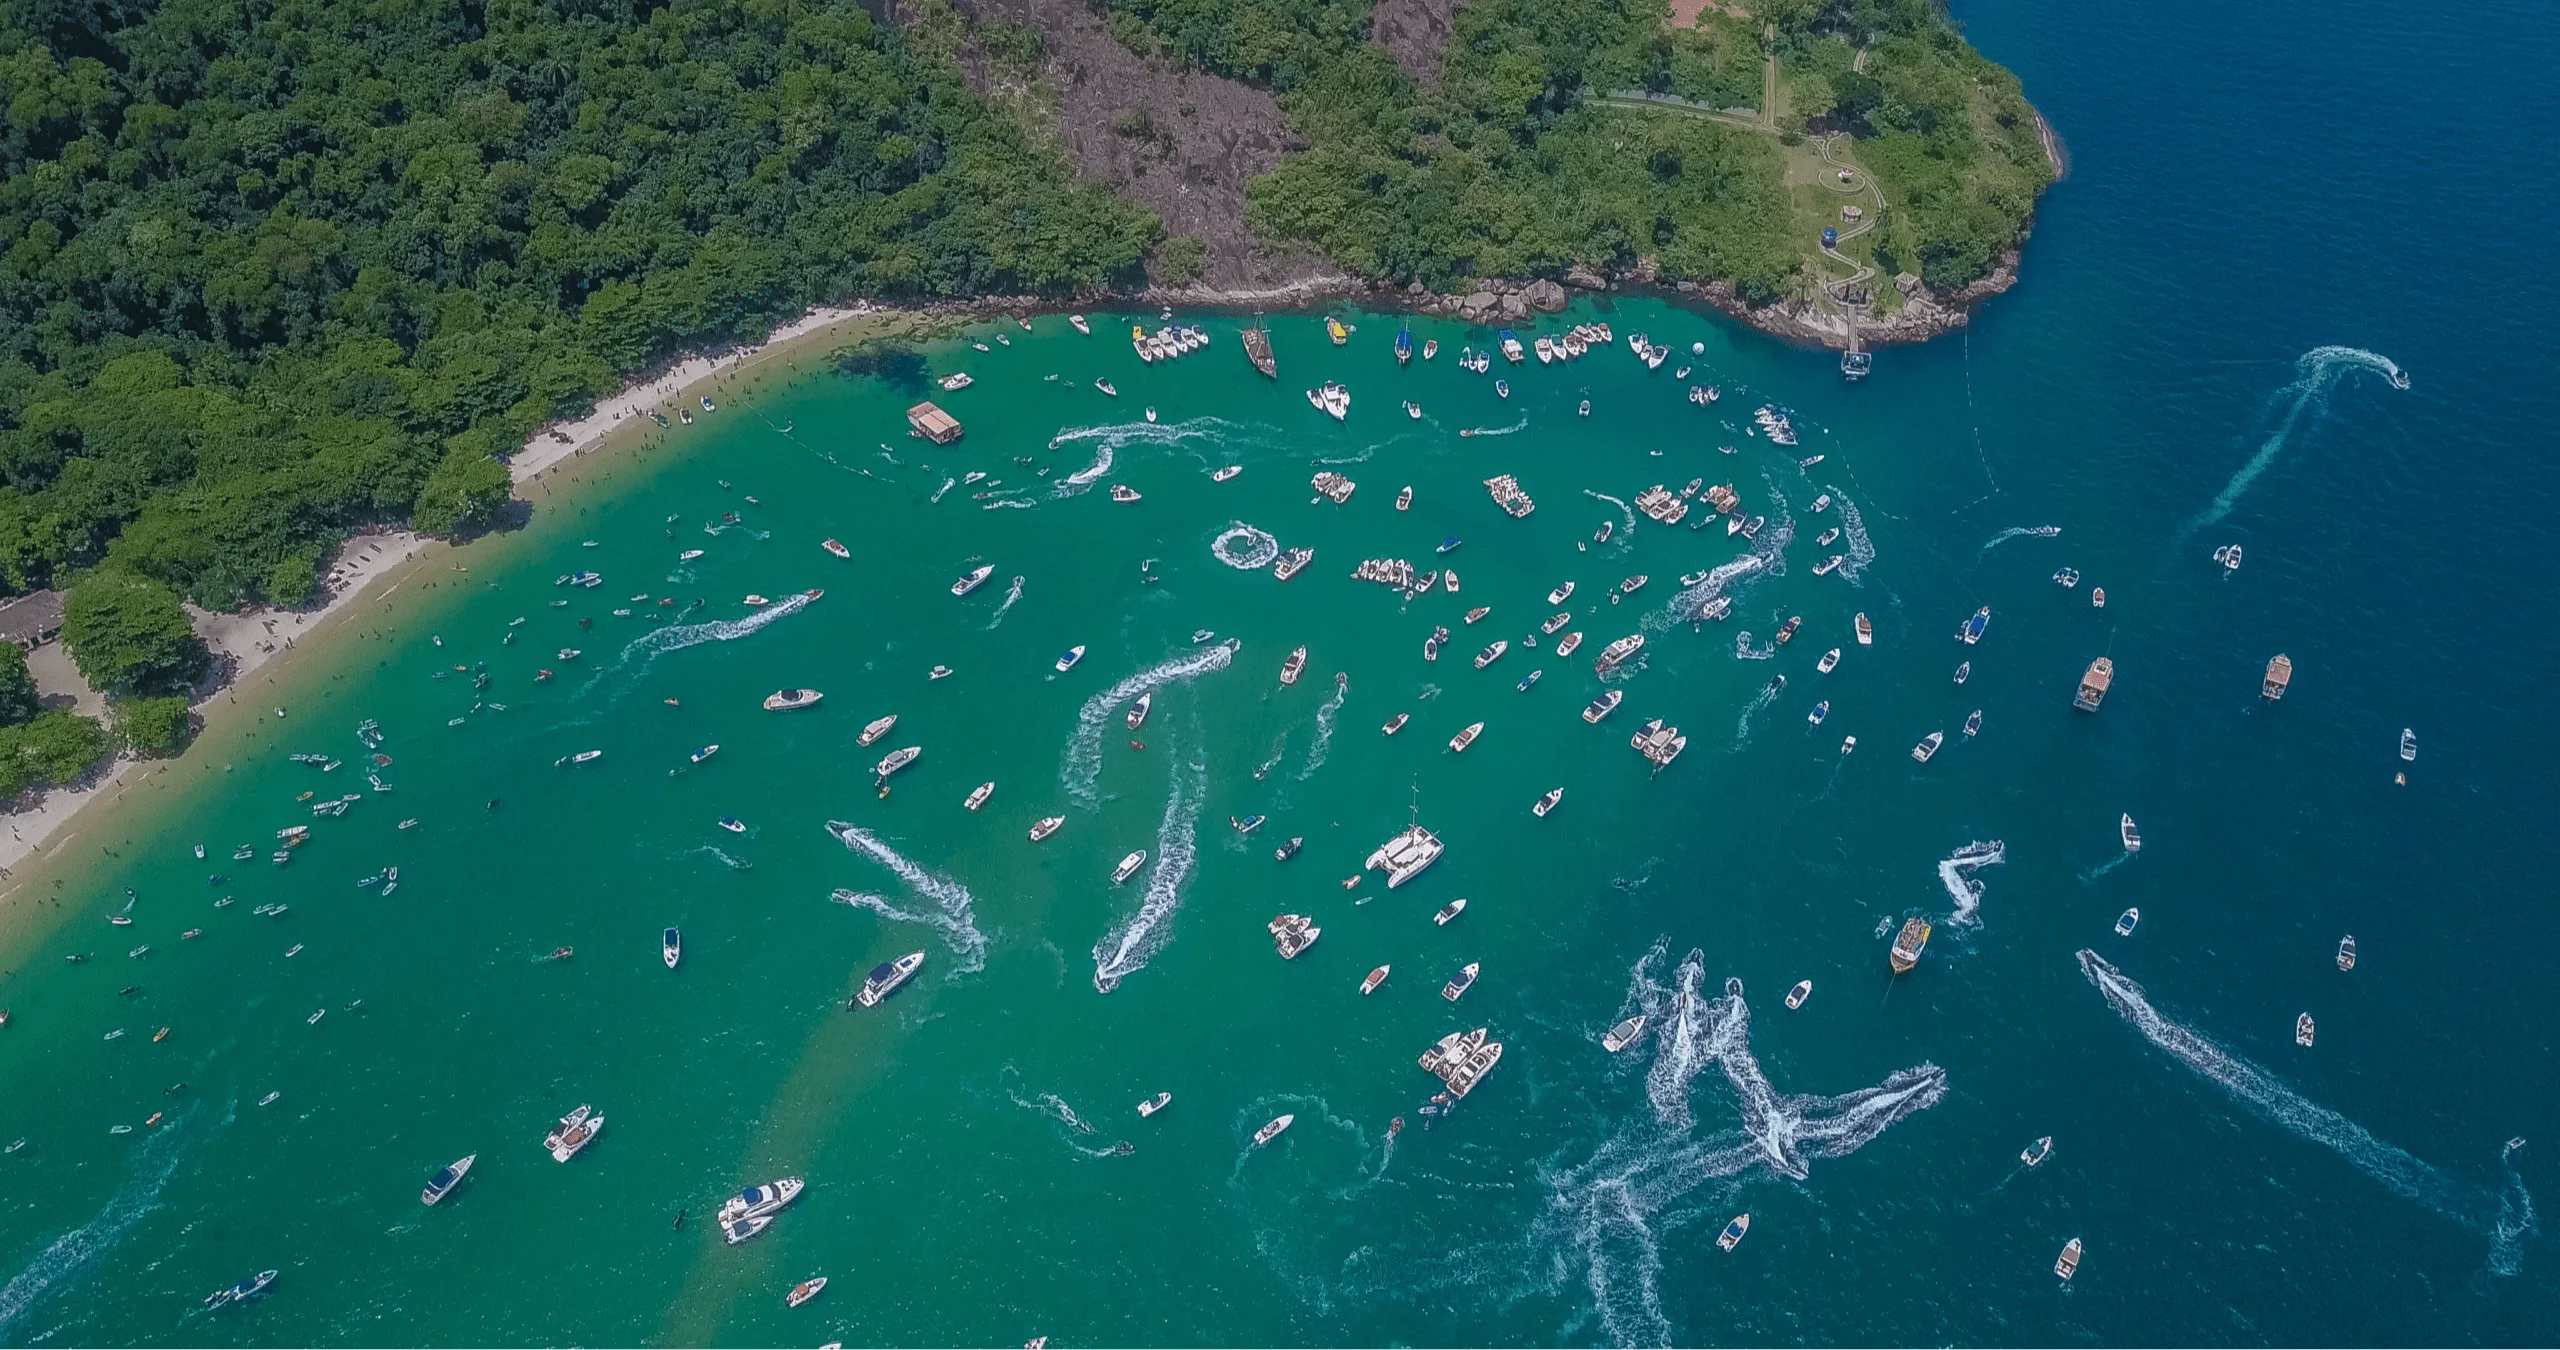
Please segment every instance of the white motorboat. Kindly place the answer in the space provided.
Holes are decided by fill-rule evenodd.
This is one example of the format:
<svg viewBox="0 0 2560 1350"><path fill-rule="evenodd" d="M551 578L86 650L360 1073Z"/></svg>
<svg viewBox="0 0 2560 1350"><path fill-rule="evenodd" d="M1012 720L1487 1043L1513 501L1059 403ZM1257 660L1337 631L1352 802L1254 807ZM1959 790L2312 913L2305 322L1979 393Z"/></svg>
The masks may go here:
<svg viewBox="0 0 2560 1350"><path fill-rule="evenodd" d="M886 996L908 981L924 962L927 953L915 951L874 967L868 974L862 987L854 996L853 1004L865 1008L877 1006Z"/></svg>
<svg viewBox="0 0 2560 1350"><path fill-rule="evenodd" d="M798 710L813 706L823 698L822 692L811 689L784 689L767 696L762 703L765 710L772 711Z"/></svg>
<svg viewBox="0 0 2560 1350"><path fill-rule="evenodd" d="M1384 983L1390 973L1390 966L1382 965L1373 969L1361 983L1360 992L1363 996L1367 996Z"/></svg>
<svg viewBox="0 0 2560 1350"><path fill-rule="evenodd" d="M1443 987L1442 996L1453 1003L1460 1000L1478 978L1480 963L1469 962Z"/></svg>
<svg viewBox="0 0 2560 1350"><path fill-rule="evenodd" d="M1437 911L1434 916L1435 925L1444 926L1462 913L1469 902L1463 897L1454 900Z"/></svg>
<svg viewBox="0 0 2560 1350"><path fill-rule="evenodd" d="M883 781L914 762L921 754L921 747L909 746L893 751L875 765L875 777Z"/></svg>
<svg viewBox="0 0 2560 1350"><path fill-rule="evenodd" d="M1546 816L1560 803L1564 790L1559 786L1541 796L1532 808L1534 815L1541 818Z"/></svg>
<svg viewBox="0 0 2560 1350"><path fill-rule="evenodd" d="M475 1154L466 1156L435 1172L427 1182L421 1196L422 1203L431 1206L446 1198L461 1182L476 1161Z"/></svg>
<svg viewBox="0 0 2560 1350"><path fill-rule="evenodd" d="M964 808L973 812L979 810L992 795L995 784L990 780L979 785L971 791L964 800Z"/></svg>
<svg viewBox="0 0 2560 1350"><path fill-rule="evenodd" d="M2129 854L2138 853L2142 846L2142 838L2132 817L2127 813L2120 817L2120 837L2124 851Z"/></svg>
<svg viewBox="0 0 2560 1350"><path fill-rule="evenodd" d="M867 724L857 736L857 745L863 747L870 746L887 734L897 724L898 716L893 714L876 719Z"/></svg>
<svg viewBox="0 0 2560 1350"><path fill-rule="evenodd" d="M1284 1114L1275 1118L1260 1128L1253 1137L1253 1146L1258 1148L1267 1144L1287 1129L1294 1121L1294 1114Z"/></svg>
<svg viewBox="0 0 2560 1350"><path fill-rule="evenodd" d="M1602 1038L1603 1049L1612 1054L1623 1051L1641 1037L1648 1020L1646 1016L1640 1014L1625 1019L1608 1029Z"/></svg>
<svg viewBox="0 0 2560 1350"><path fill-rule="evenodd" d="M1125 856L1115 868L1110 882L1114 885L1121 884L1143 867L1148 857L1147 850L1137 850Z"/></svg>
<svg viewBox="0 0 2560 1350"><path fill-rule="evenodd" d="M1785 999L1785 1006L1791 1010L1800 1009L1812 990L1811 980L1801 980L1792 987Z"/></svg>
<svg viewBox="0 0 2560 1350"><path fill-rule="evenodd" d="M1063 824L1065 816L1053 816L1038 820L1029 832L1029 838L1034 842L1042 841L1054 833Z"/></svg>
<svg viewBox="0 0 2560 1350"><path fill-rule="evenodd" d="M1717 1244L1721 1250L1728 1252L1733 1251L1748 1231L1752 1217L1747 1213L1735 1216L1717 1237Z"/></svg>
<svg viewBox="0 0 2560 1350"><path fill-rule="evenodd" d="M1153 691L1142 694L1131 707L1126 716L1126 725L1129 730L1135 731L1142 728L1151 712Z"/></svg>
<svg viewBox="0 0 2560 1350"><path fill-rule="evenodd" d="M1817 663L1817 673L1822 674L1830 673L1837 666L1842 654L1841 649L1835 647L1827 651Z"/></svg>
<svg viewBox="0 0 2560 1350"><path fill-rule="evenodd" d="M992 575L995 569L992 565L982 565L955 581L950 589L954 596L965 596L982 584Z"/></svg>
<svg viewBox="0 0 2560 1350"><path fill-rule="evenodd" d="M1374 850L1363 863L1363 870L1378 869L1386 871L1388 889L1395 889L1419 874L1436 862L1445 850L1445 843L1429 830L1416 823Z"/></svg>
<svg viewBox="0 0 2560 1350"><path fill-rule="evenodd" d="M1138 1104L1137 1109L1139 1115L1143 1118L1151 1117L1169 1105L1172 1098L1170 1092L1160 1092L1151 1098Z"/></svg>
<svg viewBox="0 0 2560 1350"><path fill-rule="evenodd" d="M1070 670L1083 658L1087 650L1085 645L1079 644L1070 648L1056 660L1055 669L1062 674Z"/></svg>
<svg viewBox="0 0 2560 1350"><path fill-rule="evenodd" d="M662 933L662 958L666 967L671 970L677 968L681 959L682 941L680 930L672 926L664 929Z"/></svg>

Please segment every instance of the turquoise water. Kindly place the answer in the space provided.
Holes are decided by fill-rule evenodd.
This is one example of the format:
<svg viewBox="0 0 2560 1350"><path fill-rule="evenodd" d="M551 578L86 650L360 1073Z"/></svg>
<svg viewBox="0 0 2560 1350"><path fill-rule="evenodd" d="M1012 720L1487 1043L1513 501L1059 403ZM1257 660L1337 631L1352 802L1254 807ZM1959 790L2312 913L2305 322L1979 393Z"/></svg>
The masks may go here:
<svg viewBox="0 0 2560 1350"><path fill-rule="evenodd" d="M1603 307L1622 340L1572 365L1461 373L1453 349L1491 335L1439 324L1440 358L1398 371L1381 314L1337 350L1308 316L1275 317L1276 385L1246 368L1225 315L1207 352L1143 368L1104 315L1085 339L1059 319L742 397L493 543L272 695L289 713L98 864L4 962L0 1174L0 1342L968 1342L2543 1341L2560 1321L2532 1197L2548 1193L2550 1000L2539 996L2548 633L2552 488L2525 324L2549 285L2497 275L2400 203L2415 165L2484 214L2528 201L2494 145L2425 129L2550 96L2463 68L2472 34L2359 10L2291 77L2233 73L2309 13L2085 15L1969 5L1973 39L2018 68L2078 157L2041 223L2024 283L1965 336L1885 355L1866 384L1844 388L1827 359L1646 300ZM1617 501L1696 477L1732 485L1768 524L1756 541L1631 521ZM1442 1033L1481 1026L1507 1046L1501 1065L1446 1119L1414 1058ZM726 1191L783 1174L811 1183L770 1234L730 1249L707 1223ZM1448 855L1403 889L1337 884L1410 818L1440 832ZM1600 644L1641 630L1650 640L1610 722L1584 724ZM1463 589L1410 601L1347 574L1386 555L1459 568ZM1289 584L1212 553L1239 526L1317 555ZM537 1147L552 1117L585 1101L609 1124L567 1167ZM924 971L878 1010L844 1010L865 969L919 949ZM930 392L969 426L948 449L905 437L902 408ZM1734 615L1692 631L1677 576L1715 568ZM1967 908L1939 864L1974 840L2006 844ZM1582 652L1523 647L1567 578ZM1889 978L1890 928L1915 915L1937 925L1918 971ZM203 1294L266 1267L283 1273L263 1303L207 1314ZM1625 743L1652 716L1690 737L1658 776ZM1263 927L1283 910L1313 915L1322 940L1283 963ZM1784 452L1743 431L1761 403L1792 408L1804 444ZM2068 709L2080 670L2105 653L2118 676L2097 717ZM444 1206L415 1203L430 1170L470 1151L480 1164ZM389 794L365 787L356 723L381 720ZM1511 521L1480 484L1506 471L1539 503ZM1299 392L1332 377L1356 399L1338 427ZM1597 1036L1640 1007L1655 1027L1618 1057ZM763 694L805 684L827 694L813 711L763 713ZM1648 375L1622 341L1641 330L1683 353ZM905 744L924 751L880 798L869 766ZM1347 507L1309 501L1320 467L1359 483ZM1110 691L1162 681L1138 733ZM2256 695L2276 651L2297 669L2281 705ZM311 821L303 793L362 795L342 819ZM294 823L316 836L284 868L262 855ZM1470 960L1484 975L1455 1008L1434 991ZM2070 1236L2088 1252L2067 1288L2049 1270ZM1712 1238L1741 1211L1755 1222L1731 1255ZM793 1311L783 1291L822 1273L830 1289ZM1950 635L1990 604L1979 647Z"/></svg>

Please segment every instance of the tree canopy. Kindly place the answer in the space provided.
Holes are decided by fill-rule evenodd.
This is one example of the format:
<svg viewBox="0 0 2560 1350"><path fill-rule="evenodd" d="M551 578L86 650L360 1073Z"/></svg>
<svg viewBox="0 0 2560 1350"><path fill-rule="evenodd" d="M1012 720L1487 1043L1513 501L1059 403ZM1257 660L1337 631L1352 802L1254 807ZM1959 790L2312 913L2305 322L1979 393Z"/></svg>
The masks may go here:
<svg viewBox="0 0 2560 1350"><path fill-rule="evenodd" d="M93 688L120 693L164 693L184 687L204 671L209 657L175 591L160 582L120 570L106 569L91 573L66 595L62 638L82 676Z"/></svg>

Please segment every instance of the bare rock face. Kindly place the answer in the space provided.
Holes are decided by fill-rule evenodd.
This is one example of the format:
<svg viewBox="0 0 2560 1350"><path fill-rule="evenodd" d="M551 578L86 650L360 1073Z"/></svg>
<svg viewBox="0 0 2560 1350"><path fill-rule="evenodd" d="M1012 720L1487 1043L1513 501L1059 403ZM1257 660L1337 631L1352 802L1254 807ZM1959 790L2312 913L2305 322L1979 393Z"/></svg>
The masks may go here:
<svg viewBox="0 0 2560 1350"><path fill-rule="evenodd" d="M1606 288L1608 282L1599 272L1585 264L1577 263L1569 267L1564 278L1566 283L1579 288L1590 290L1601 290Z"/></svg>
<svg viewBox="0 0 2560 1350"><path fill-rule="evenodd" d="M1530 311L1526 301L1519 293L1508 293L1500 296L1500 308L1504 318L1517 319L1525 318Z"/></svg>
<svg viewBox="0 0 2560 1350"><path fill-rule="evenodd" d="M1480 290L1467 295L1460 303L1460 311L1470 319L1479 319L1498 305L1500 298L1490 291Z"/></svg>
<svg viewBox="0 0 2560 1350"><path fill-rule="evenodd" d="M1417 81L1431 82L1438 76L1459 0L1380 0L1371 11L1372 39L1386 47L1404 73Z"/></svg>
<svg viewBox="0 0 2560 1350"><path fill-rule="evenodd" d="M1563 287L1552 279L1539 279L1529 284L1522 293L1522 298L1527 306L1544 313L1556 313L1562 311L1567 303L1567 297Z"/></svg>

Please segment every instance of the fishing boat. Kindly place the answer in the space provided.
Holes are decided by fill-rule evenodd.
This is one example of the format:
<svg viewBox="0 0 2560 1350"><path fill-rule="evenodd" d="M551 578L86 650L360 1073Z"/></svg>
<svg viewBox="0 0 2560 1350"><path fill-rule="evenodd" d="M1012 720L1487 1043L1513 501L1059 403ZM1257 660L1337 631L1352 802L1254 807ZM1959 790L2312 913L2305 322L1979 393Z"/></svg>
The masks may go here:
<svg viewBox="0 0 2560 1350"><path fill-rule="evenodd" d="M1549 814L1561 800L1563 789L1559 787L1551 790L1542 796L1533 806L1533 814L1541 818Z"/></svg>
<svg viewBox="0 0 2560 1350"><path fill-rule="evenodd" d="M1119 504L1133 504L1142 500L1142 493L1123 484L1113 484L1108 491L1109 500Z"/></svg>
<svg viewBox="0 0 2560 1350"><path fill-rule="evenodd" d="M2417 739L2413 729L2404 727L2399 742L2399 758L2405 762L2413 762L2417 754Z"/></svg>
<svg viewBox="0 0 2560 1350"><path fill-rule="evenodd" d="M1615 711L1623 699L1623 691L1612 689L1604 692L1587 705L1582 715L1587 724L1596 724Z"/></svg>
<svg viewBox="0 0 2560 1350"><path fill-rule="evenodd" d="M1029 838L1034 842L1039 842L1051 836L1063 824L1065 816L1053 816L1041 819L1029 830Z"/></svg>
<svg viewBox="0 0 2560 1350"><path fill-rule="evenodd" d="M1480 969L1479 963L1469 962L1443 987L1442 996L1453 1003L1460 1000L1476 980Z"/></svg>
<svg viewBox="0 0 2560 1350"><path fill-rule="evenodd" d="M1809 725L1818 726L1827 718L1830 706L1828 699L1818 702L1808 714Z"/></svg>
<svg viewBox="0 0 2560 1350"><path fill-rule="evenodd" d="M1294 1121L1294 1114L1284 1114L1275 1118L1256 1131L1253 1137L1253 1146L1258 1148L1266 1145L1286 1130Z"/></svg>
<svg viewBox="0 0 2560 1350"><path fill-rule="evenodd" d="M2310 1014L2304 1012L2298 1016L2295 1026L2294 1038L2298 1046L2306 1048L2313 1046L2315 1030L2314 1022Z"/></svg>
<svg viewBox="0 0 2560 1350"><path fill-rule="evenodd" d="M2286 691L2292 672L2292 665L2289 656L2281 653L2270 659L2266 667L2262 683L2262 697L2271 701L2280 700Z"/></svg>
<svg viewBox="0 0 2560 1350"><path fill-rule="evenodd" d="M1055 661L1055 669L1060 673L1064 673L1072 669L1084 656L1087 650L1085 645L1079 644L1071 647Z"/></svg>
<svg viewBox="0 0 2560 1350"><path fill-rule="evenodd" d="M1916 762L1927 763L1943 744L1943 732L1932 732L1914 746L1911 753Z"/></svg>
<svg viewBox="0 0 2560 1350"><path fill-rule="evenodd" d="M2139 924L2141 916L2138 907L2130 907L2119 916L2114 926L2114 930L2118 936L2130 936Z"/></svg>
<svg viewBox="0 0 2560 1350"><path fill-rule="evenodd" d="M1390 966L1382 965L1373 969L1362 982L1359 991L1364 996L1371 994L1378 987L1383 984L1390 974Z"/></svg>
<svg viewBox="0 0 2560 1350"><path fill-rule="evenodd" d="M1854 619L1854 627L1858 644L1864 646L1873 644L1873 627L1871 622L1863 612L1859 612Z"/></svg>
<svg viewBox="0 0 2560 1350"><path fill-rule="evenodd" d="M875 777L884 781L895 773L913 763L921 754L921 747L909 746L894 750L875 765Z"/></svg>
<svg viewBox="0 0 2560 1350"><path fill-rule="evenodd" d="M2075 1236L2065 1244L2054 1265L2055 1274L2066 1282L2074 1277L2081 1258L2083 1248L2081 1239Z"/></svg>
<svg viewBox="0 0 2560 1350"><path fill-rule="evenodd" d="M1987 627L1991 614L1990 607L1986 605L1981 607L1960 626L1956 634L1957 638L1968 645L1974 645L1979 641Z"/></svg>
<svg viewBox="0 0 2560 1350"><path fill-rule="evenodd" d="M893 961L876 966L870 971L848 1010L855 1005L866 1008L877 1006L883 999L910 979L926 958L926 952L916 951L902 956Z"/></svg>
<svg viewBox="0 0 2560 1350"><path fill-rule="evenodd" d="M1127 729L1134 731L1142 728L1151 711L1153 691L1142 694L1131 707L1126 716Z"/></svg>
<svg viewBox="0 0 2560 1350"><path fill-rule="evenodd" d="M867 724L857 736L857 746L868 747L882 738L896 725L898 718L894 713L877 719Z"/></svg>
<svg viewBox="0 0 2560 1350"><path fill-rule="evenodd" d="M1518 692L1527 692L1542 676L1543 670L1534 670L1519 681L1516 687Z"/></svg>
<svg viewBox="0 0 2560 1350"><path fill-rule="evenodd" d="M764 709L770 711L796 710L813 706L823 698L822 692L810 689L784 689L767 696L763 701Z"/></svg>
<svg viewBox="0 0 2560 1350"><path fill-rule="evenodd" d="M1279 681L1284 685L1294 685L1306 664L1307 650L1303 645L1293 650L1285 660L1279 672Z"/></svg>
<svg viewBox="0 0 2560 1350"><path fill-rule="evenodd" d="M1382 727L1382 734L1393 737L1409 720L1409 714L1400 712L1389 719Z"/></svg>
<svg viewBox="0 0 2560 1350"><path fill-rule="evenodd" d="M1508 649L1508 640L1497 640L1481 651L1474 660L1474 664L1477 669L1485 668L1501 657Z"/></svg>
<svg viewBox="0 0 2560 1350"><path fill-rule="evenodd" d="M669 970L677 969L681 958L682 940L679 929L671 926L662 930L662 960Z"/></svg>
<svg viewBox="0 0 2560 1350"><path fill-rule="evenodd" d="M2101 657L2092 662L2085 673L2074 699L2074 707L2080 711L2096 713L2111 684L2113 669L2111 658Z"/></svg>
<svg viewBox="0 0 2560 1350"><path fill-rule="evenodd" d="M2106 605L2106 593L2102 587L2093 587L2091 595L2092 608L2103 609Z"/></svg>
<svg viewBox="0 0 2560 1350"><path fill-rule="evenodd" d="M2354 969L2357 958L2357 949L2354 937L2350 934L2342 937L2337 948L2336 963L2340 972L2348 972Z"/></svg>
<svg viewBox="0 0 2560 1350"><path fill-rule="evenodd" d="M797 1308L808 1302L822 1292L828 1282L827 1277L818 1277L795 1285L786 1296L786 1305L790 1308Z"/></svg>
<svg viewBox="0 0 2560 1350"><path fill-rule="evenodd" d="M1569 658L1582 642L1584 634L1578 630L1568 634L1557 642L1555 651L1558 658Z"/></svg>
<svg viewBox="0 0 2560 1350"><path fill-rule="evenodd" d="M1750 1214L1744 1213L1734 1217L1725 1227L1717 1239L1717 1244L1721 1250L1729 1252L1734 1250L1749 1229L1751 1218Z"/></svg>
<svg viewBox="0 0 2560 1350"><path fill-rule="evenodd" d="M1970 674L1970 661L1960 662L1953 675L1952 682L1959 685L1966 682Z"/></svg>
<svg viewBox="0 0 2560 1350"><path fill-rule="evenodd" d="M1462 913L1469 902L1464 898L1459 898L1442 907L1434 916L1435 926L1444 926Z"/></svg>
<svg viewBox="0 0 2560 1350"><path fill-rule="evenodd" d="M2032 1168L2038 1166L2049 1156L2054 1142L2050 1136L2040 1137L2020 1154L2020 1160L2026 1166Z"/></svg>
<svg viewBox="0 0 2560 1350"><path fill-rule="evenodd" d="M1906 921L1898 933L1889 956L1889 963L1895 975L1906 974L1915 967L1933 930L1925 919L1915 917Z"/></svg>
<svg viewBox="0 0 2560 1350"><path fill-rule="evenodd" d="M992 565L982 565L954 582L950 589L953 596L965 596L982 584L992 575L995 569Z"/></svg>
<svg viewBox="0 0 2560 1350"><path fill-rule="evenodd" d="M1647 1023L1647 1017L1640 1014L1625 1019L1611 1027L1604 1033L1601 1043L1606 1051L1613 1054L1621 1052L1640 1038Z"/></svg>
<svg viewBox="0 0 2560 1350"><path fill-rule="evenodd" d="M582 1105L563 1118L545 1140L545 1147L556 1162L567 1163L591 1142L604 1124L604 1116L593 1113L591 1106Z"/></svg>
<svg viewBox="0 0 2560 1350"><path fill-rule="evenodd" d="M1303 837L1294 837L1275 849L1275 861L1285 862L1295 855L1303 846Z"/></svg>
<svg viewBox="0 0 2560 1350"><path fill-rule="evenodd" d="M438 1170L428 1180L421 1194L422 1203L429 1206L437 1204L457 1187L476 1161L475 1154L466 1156Z"/></svg>
<svg viewBox="0 0 2560 1350"><path fill-rule="evenodd" d="M1239 818L1230 816L1231 827L1240 834L1250 834L1266 822L1267 816L1260 814L1252 814Z"/></svg>

